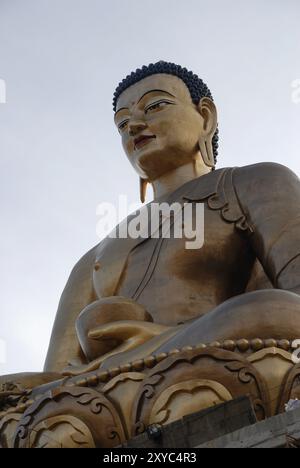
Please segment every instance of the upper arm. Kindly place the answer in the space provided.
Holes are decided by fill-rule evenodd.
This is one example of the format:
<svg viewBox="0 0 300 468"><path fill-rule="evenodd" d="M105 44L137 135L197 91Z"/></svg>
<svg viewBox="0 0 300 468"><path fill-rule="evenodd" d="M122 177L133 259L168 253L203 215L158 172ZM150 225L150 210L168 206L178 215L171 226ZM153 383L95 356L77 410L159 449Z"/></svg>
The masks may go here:
<svg viewBox="0 0 300 468"><path fill-rule="evenodd" d="M239 201L253 232L250 239L254 251L264 268L273 285L281 289L298 290L300 282L300 182L298 177L286 167L275 163L262 163L237 169L234 176L234 183Z"/></svg>
<svg viewBox="0 0 300 468"><path fill-rule="evenodd" d="M76 335L75 326L75 322L81 310L96 299L93 284L93 268L95 261L95 256L96 246L80 259L80 261L76 264L71 273L60 300L53 328L44 370L49 371L61 372L63 368L67 366L70 360L81 358L81 349Z"/></svg>

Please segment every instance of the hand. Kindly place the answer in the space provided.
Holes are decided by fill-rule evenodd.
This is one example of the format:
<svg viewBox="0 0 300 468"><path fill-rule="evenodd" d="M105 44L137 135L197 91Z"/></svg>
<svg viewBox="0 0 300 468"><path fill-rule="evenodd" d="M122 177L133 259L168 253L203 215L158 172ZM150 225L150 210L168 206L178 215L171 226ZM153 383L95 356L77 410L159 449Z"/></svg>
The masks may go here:
<svg viewBox="0 0 300 468"><path fill-rule="evenodd" d="M118 321L102 325L91 330L88 334L90 339L100 343L102 342L111 344L115 343L115 346L106 353L93 360L90 363L83 365L70 366L63 370L63 375L74 376L93 371L99 368L102 364L112 362L113 355L119 360L118 356L122 356L126 360L130 355L130 351L137 349L137 352L147 346L147 343L166 334L170 331L172 335L177 327L169 327L162 325L149 322L137 321ZM147 350L144 355L148 355Z"/></svg>
<svg viewBox="0 0 300 468"><path fill-rule="evenodd" d="M90 335L91 331L108 324L121 321L128 321L153 322L151 315L147 312L143 306L128 298L114 296L101 299L91 304L84 309L79 316L76 322L76 329L78 338L82 349L88 361L91 361L107 353L119 345L119 341L117 341L111 336L107 336L98 339Z"/></svg>
<svg viewBox="0 0 300 468"><path fill-rule="evenodd" d="M124 320L106 324L93 329L88 333L89 339L100 341L108 341L116 344L110 352L106 353L103 357L105 359L114 354L131 350L143 344L156 336L161 334L170 329L170 327L149 322L137 321L128 321Z"/></svg>

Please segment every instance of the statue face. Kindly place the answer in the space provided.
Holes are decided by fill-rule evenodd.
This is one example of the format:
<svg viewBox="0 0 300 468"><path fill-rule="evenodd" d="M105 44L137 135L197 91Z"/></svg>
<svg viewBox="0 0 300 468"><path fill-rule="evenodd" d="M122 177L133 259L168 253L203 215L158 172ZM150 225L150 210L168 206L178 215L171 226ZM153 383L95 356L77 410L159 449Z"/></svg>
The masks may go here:
<svg viewBox="0 0 300 468"><path fill-rule="evenodd" d="M199 155L199 149L198 142L204 130L205 123L198 106L193 103L188 89L184 82L176 76L165 74L156 74L146 78L126 89L120 96L117 103L117 110L115 116L115 122L122 138L122 145L130 162L139 175L152 181L182 165L189 163Z"/></svg>

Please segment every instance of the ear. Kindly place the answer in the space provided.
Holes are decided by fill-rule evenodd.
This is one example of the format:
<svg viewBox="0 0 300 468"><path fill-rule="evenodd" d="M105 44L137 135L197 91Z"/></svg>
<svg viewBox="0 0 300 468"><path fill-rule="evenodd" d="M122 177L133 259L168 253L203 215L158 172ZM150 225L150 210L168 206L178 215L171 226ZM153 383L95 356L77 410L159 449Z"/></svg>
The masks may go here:
<svg viewBox="0 0 300 468"><path fill-rule="evenodd" d="M213 152L213 147L212 143L213 137L217 129L217 112L216 107L214 103L210 98L205 97L201 99L198 105L198 111L203 119L203 125L199 139L199 148L203 161L207 167L214 168L215 164L215 160Z"/></svg>
<svg viewBox="0 0 300 468"><path fill-rule="evenodd" d="M143 180L140 176L140 197L141 203L143 203L145 202L147 186L148 182L148 180L144 179Z"/></svg>
<svg viewBox="0 0 300 468"><path fill-rule="evenodd" d="M198 105L198 110L204 121L203 125L204 137L213 137L217 129L218 120L217 115L217 110L215 105L213 101L207 97L203 97L200 101Z"/></svg>

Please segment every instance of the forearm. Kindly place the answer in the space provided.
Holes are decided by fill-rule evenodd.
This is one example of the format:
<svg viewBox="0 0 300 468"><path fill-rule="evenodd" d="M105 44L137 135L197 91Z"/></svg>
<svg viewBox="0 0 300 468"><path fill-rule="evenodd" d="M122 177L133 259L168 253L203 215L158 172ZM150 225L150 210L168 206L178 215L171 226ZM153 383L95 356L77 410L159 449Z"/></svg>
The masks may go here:
<svg viewBox="0 0 300 468"><path fill-rule="evenodd" d="M83 364L85 361L76 334L74 324L70 324L69 329L64 327L60 329L59 324L59 320L57 320L53 330L45 363L44 368L44 372L62 372L63 369L72 362Z"/></svg>
<svg viewBox="0 0 300 468"><path fill-rule="evenodd" d="M279 289L283 289L300 295L300 254L299 254L291 260L279 273L276 280L276 285Z"/></svg>
<svg viewBox="0 0 300 468"><path fill-rule="evenodd" d="M300 338L300 296L286 291L282 291L274 289L257 291L241 295L228 300L190 325L186 326L173 337L161 346L156 349L155 353L167 352L175 348L182 348L189 345L194 346L201 344L209 344L217 341L221 343L228 340L236 340L245 339L252 340L258 338L264 340L272 338L279 340L283 339L292 341L296 339Z"/></svg>
<svg viewBox="0 0 300 468"><path fill-rule="evenodd" d="M77 263L71 273L70 277L64 290L60 301L52 333L48 352L44 370L48 372L61 372L71 361L75 361L79 363L84 363L84 359L76 333L75 324L77 318L82 310L89 304L93 302L96 298L93 286L92 274L95 257L95 249L92 249Z"/></svg>

